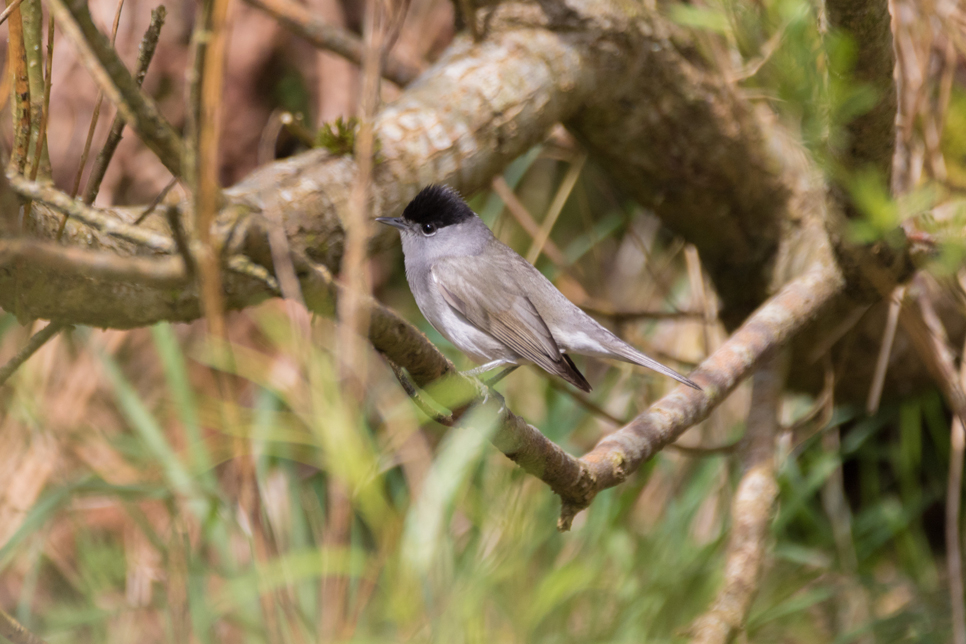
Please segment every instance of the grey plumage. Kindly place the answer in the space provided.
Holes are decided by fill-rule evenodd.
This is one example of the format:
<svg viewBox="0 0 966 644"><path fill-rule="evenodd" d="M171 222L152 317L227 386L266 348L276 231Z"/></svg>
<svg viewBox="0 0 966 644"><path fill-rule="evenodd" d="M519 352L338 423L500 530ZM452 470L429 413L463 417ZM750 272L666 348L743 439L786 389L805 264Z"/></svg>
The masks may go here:
<svg viewBox="0 0 966 644"><path fill-rule="evenodd" d="M402 218L378 218L382 222L400 229L408 282L419 307L429 322L445 337L465 353L488 368L531 362L587 392L591 386L569 358L568 353L619 359L649 368L697 389L696 384L632 347L603 327L566 298L549 280L517 253L494 237L490 230L453 190L445 186L430 186L422 191L406 208Z"/></svg>

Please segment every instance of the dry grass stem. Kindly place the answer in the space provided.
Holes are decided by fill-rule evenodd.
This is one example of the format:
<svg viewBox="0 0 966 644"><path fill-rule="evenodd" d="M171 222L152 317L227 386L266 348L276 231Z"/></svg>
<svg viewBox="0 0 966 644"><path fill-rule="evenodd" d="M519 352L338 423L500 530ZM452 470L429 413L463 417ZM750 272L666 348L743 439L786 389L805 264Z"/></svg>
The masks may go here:
<svg viewBox="0 0 966 644"><path fill-rule="evenodd" d="M207 24L203 26L209 32L203 58L197 108L198 120L196 156L197 160L195 192L195 237L199 243L195 258L200 284L202 304L211 334L220 341L226 337L224 315L223 286L219 263L220 250L216 247L212 229L219 207L221 198L219 150L222 116L228 12L231 0L212 0Z"/></svg>
<svg viewBox="0 0 966 644"><path fill-rule="evenodd" d="M365 354L362 338L366 337L369 324L368 309L363 306L363 298L367 298L372 291L368 265L367 249L371 225L368 208L374 162L375 142L373 119L378 107L381 59L385 37L385 20L384 9L378 0L367 0L364 27L365 50L363 55L359 121L355 144L356 173L350 189L345 216L345 247L341 272L348 288L338 302L339 330L339 353L340 371L349 384L349 391L354 398L360 399L366 381Z"/></svg>
<svg viewBox="0 0 966 644"><path fill-rule="evenodd" d="M584 151L574 160L559 187L540 227L532 242L531 246L526 256L527 261L532 264L537 260L548 240L553 227L562 211L582 171L588 156Z"/></svg>
<svg viewBox="0 0 966 644"><path fill-rule="evenodd" d="M884 330L866 406L866 414L873 415L877 412L879 404L898 323L899 314L905 294L905 284L896 287L891 296L886 325Z"/></svg>
<svg viewBox="0 0 966 644"><path fill-rule="evenodd" d="M492 189L503 201L508 211L517 223L534 239L539 235L540 226L525 207L519 200L501 174L493 179L491 185ZM549 237L545 242L543 252L555 265L562 268L567 267L569 263L564 253Z"/></svg>

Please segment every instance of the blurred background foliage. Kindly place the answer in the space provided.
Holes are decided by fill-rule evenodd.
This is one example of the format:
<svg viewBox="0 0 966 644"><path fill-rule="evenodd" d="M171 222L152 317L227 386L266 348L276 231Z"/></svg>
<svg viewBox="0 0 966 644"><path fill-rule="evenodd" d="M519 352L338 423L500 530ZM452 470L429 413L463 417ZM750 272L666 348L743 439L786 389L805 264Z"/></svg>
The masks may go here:
<svg viewBox="0 0 966 644"><path fill-rule="evenodd" d="M379 356L369 353L364 396L345 396L334 359L335 326L293 305L273 301L229 316L230 358L210 345L203 322L126 331L78 328L51 341L0 390L0 604L50 642L632 642L679 642L719 588L738 464L728 453L702 456L667 449L618 488L604 492L565 535L554 529L560 501L487 444L488 418L476 417L470 429L441 430L417 412ZM950 631L945 575L942 506L948 469L950 414L934 389L885 402L871 417L860 404L840 400L827 422L792 429L817 401L817 392L787 394L779 453L780 509L772 527L773 545L745 637L752 642L946 642ZM502 240L530 258L573 300L593 310L634 345L686 372L724 341L713 289L693 248L662 229L658 220L617 192L562 128L507 168L501 179L516 198L509 204L494 191L472 196L471 203ZM790 127L830 174L827 150L842 125L870 106L869 90L847 80L856 44L823 34L821 8L807 0L710 1L660 6L694 37L700 52L750 98ZM900 172L919 200L896 203L883 186L856 177L853 188L869 217L855 234L875 238L909 215L929 212L922 226L962 231L966 176L966 22L961 6L945 21L927 0L894 1L900 81ZM227 186L266 160L300 150L300 138L276 124L280 109L298 113L307 130L355 114L358 74L350 64L288 36L267 16L236 2L228 57L221 175ZM510 406L572 454L580 454L670 389L672 383L627 365L582 361L595 392L586 398L526 367L500 384ZM57 183L70 184L97 92L66 46L56 51L50 150ZM170 2L159 55L144 85L176 125L183 125L183 82L194 3ZM128 135L98 199L105 204L149 202L168 181L160 164ZM429 64L453 36L453 8L447 0L414 0L394 54L417 65ZM378 297L417 325L461 366L468 363L423 321L406 286L398 247L371 258ZM750 397L745 386L681 441L690 446L726 445L741 437ZM144 0L127 0L117 48L130 61L151 7ZM313 0L309 5L327 20L358 32L362 7L353 1ZM9 359L31 332L8 313L0 317L0 359ZM955 275L963 257L961 234L937 263L937 275ZM102 29L109 25L114 3L96 0L90 6ZM549 238L535 245L533 227L546 224ZM386 84L384 101L399 92Z"/></svg>

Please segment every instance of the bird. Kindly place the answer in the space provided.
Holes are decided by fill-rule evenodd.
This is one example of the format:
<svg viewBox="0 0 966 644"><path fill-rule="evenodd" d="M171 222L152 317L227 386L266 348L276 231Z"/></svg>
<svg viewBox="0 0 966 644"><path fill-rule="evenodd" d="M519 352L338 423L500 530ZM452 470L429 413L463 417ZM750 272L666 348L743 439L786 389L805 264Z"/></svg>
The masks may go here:
<svg viewBox="0 0 966 644"><path fill-rule="evenodd" d="M404 209L401 217L377 217L376 221L399 229L407 280L420 312L440 334L481 366L465 373L475 376L503 366L505 370L488 384L494 383L521 364L531 363L589 393L593 388L568 354L616 359L646 367L700 391L698 384L646 355L613 334L563 295L539 270L497 238L454 188L439 183L423 188Z"/></svg>

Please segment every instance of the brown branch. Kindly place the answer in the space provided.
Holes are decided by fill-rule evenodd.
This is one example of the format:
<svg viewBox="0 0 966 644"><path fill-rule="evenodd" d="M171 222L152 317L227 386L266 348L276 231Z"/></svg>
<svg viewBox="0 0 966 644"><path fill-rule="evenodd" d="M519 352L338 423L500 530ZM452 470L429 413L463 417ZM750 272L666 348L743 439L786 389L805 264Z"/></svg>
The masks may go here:
<svg viewBox="0 0 966 644"><path fill-rule="evenodd" d="M31 337L26 345L10 360L0 368L0 385L3 385L16 370L21 365L35 353L49 340L67 325L56 321L52 321L45 327ZM4 615L0 615L0 617L7 617ZM8 626L6 623L2 626ZM2 634L6 635L6 631Z"/></svg>
<svg viewBox="0 0 966 644"><path fill-rule="evenodd" d="M754 376L750 411L748 416L747 431L742 448L744 473L737 487L732 504L732 527L726 558L724 584L711 608L696 620L692 628L692 642L696 644L724 644L731 641L744 626L753 599L757 592L768 539L768 529L778 492L778 486L775 477L775 441L778 427L785 368L783 357L776 355L766 359Z"/></svg>
<svg viewBox="0 0 966 644"><path fill-rule="evenodd" d="M85 0L51 0L49 6L63 34L71 41L83 63L101 89L115 105L125 120L172 174L180 177L183 145L173 128L161 114L153 100L141 92L134 79L106 38L94 25Z"/></svg>
<svg viewBox="0 0 966 644"><path fill-rule="evenodd" d="M30 96L28 76L26 65L23 22L19 4L11 3L7 6L12 10L9 18L8 31L8 47L7 56L12 63L11 72L14 78L13 97L13 104L15 112L14 127L14 143L9 166L22 174L26 166L31 129Z"/></svg>
<svg viewBox="0 0 966 644"><path fill-rule="evenodd" d="M964 608L964 589L962 555L963 544L960 533L960 512L962 500L962 493L964 458L964 449L966 449L966 440L963 421L957 415L953 420L951 436L950 470L947 484L946 521L947 574L949 578L949 591L951 606L951 618L953 630L953 644L966 644L966 608Z"/></svg>
<svg viewBox="0 0 966 644"><path fill-rule="evenodd" d="M36 152L31 162L31 179L36 178L37 171L32 168L39 168L43 164L46 176L50 174L50 159L44 146L43 125L45 86L43 56L43 16L40 0L29 0L21 5L25 57L30 95L29 99L31 116L31 131L30 152Z"/></svg>
<svg viewBox="0 0 966 644"><path fill-rule="evenodd" d="M8 4L2 12L0 12L0 25L7 20L7 19L13 11L19 8L23 0L14 0L14 2Z"/></svg>
<svg viewBox="0 0 966 644"><path fill-rule="evenodd" d="M827 0L825 7L830 30L845 34L851 39L857 57L849 79L843 79L850 88L857 82L868 86L876 93L877 103L868 112L855 118L845 126L847 139L844 147L836 150L840 162L849 170L860 170L871 166L886 180L891 176L892 159L895 149L895 121L898 103L894 78L895 58L888 0Z"/></svg>
<svg viewBox="0 0 966 644"><path fill-rule="evenodd" d="M74 271L90 278L114 282L126 282L166 288L186 285L188 275L182 260L174 255L157 258L136 256L132 257L123 257L111 252L90 251L79 248L66 248L60 245L29 239L0 240L0 267L20 259L52 269L64 271Z"/></svg>
<svg viewBox="0 0 966 644"><path fill-rule="evenodd" d="M104 90L99 88L96 98L87 134L70 194L72 198L77 196L84 169L86 165L96 128L99 122L99 118L104 96ZM114 48L121 14L124 4L124 0L118 0L112 25L110 46ZM58 233L58 240L66 223L66 217Z"/></svg>
<svg viewBox="0 0 966 644"><path fill-rule="evenodd" d="M900 321L954 414L966 424L966 391L960 383L958 374L955 368L955 355L948 342L945 330L926 292L927 283L921 274L912 282L917 291L913 297L906 298L905 303L900 312Z"/></svg>
<svg viewBox="0 0 966 644"><path fill-rule="evenodd" d="M955 355L949 344L945 330L927 294L927 282L925 276L920 275L913 281L914 297L908 298L900 313L900 320L955 415L951 436L950 465L946 504L946 541L950 599L952 608L953 635L955 644L963 644L966 640L966 610L964 606L964 588L962 564L962 543L959 530L964 446L963 428L966 423L966 387L960 374L955 369Z"/></svg>
<svg viewBox="0 0 966 644"><path fill-rule="evenodd" d="M44 170L43 177L50 178L51 170L49 155L47 149L47 130L50 113L50 99L52 87L52 69L54 49L54 21L52 15L48 19L47 53L46 62L46 73L44 77L41 117L38 136L35 145L34 156L29 177L32 181L36 180L42 165Z"/></svg>
<svg viewBox="0 0 966 644"><path fill-rule="evenodd" d="M88 205L92 204L96 198L108 166L121 140L126 121L119 111L115 116L107 138L92 167L86 186L83 201ZM162 5L152 10L150 23L142 39L135 68L134 79L136 86L140 88L146 75L148 67L154 55L166 16L166 8Z"/></svg>
<svg viewBox="0 0 966 644"><path fill-rule="evenodd" d="M364 46L360 39L346 30L326 23L303 6L289 0L245 0L248 4L265 12L274 17L282 25L297 35L307 40L315 46L332 52L360 66L364 57ZM418 76L419 70L401 61L397 57L387 54L381 72L383 77L401 87L407 85Z"/></svg>
<svg viewBox="0 0 966 644"><path fill-rule="evenodd" d="M566 530L576 514L590 503L597 492L620 483L658 451L674 441L688 428L706 418L750 372L767 352L783 345L815 317L844 286L841 276L833 267L820 267L790 282L746 320L717 351L704 361L690 377L704 389L698 391L681 386L657 402L623 428L601 440L593 450L580 459L588 468L592 485L581 484L582 493L562 482L562 486L554 489L564 500L559 525Z"/></svg>
<svg viewBox="0 0 966 644"><path fill-rule="evenodd" d="M0 608L0 634L14 644L46 644L45 640L42 639L24 627L11 616Z"/></svg>
<svg viewBox="0 0 966 644"><path fill-rule="evenodd" d="M140 245L157 252L170 253L175 250L174 243L169 239L126 223L106 213L87 206L55 188L25 179L17 175L7 175L12 189L22 196L49 206L97 231Z"/></svg>

